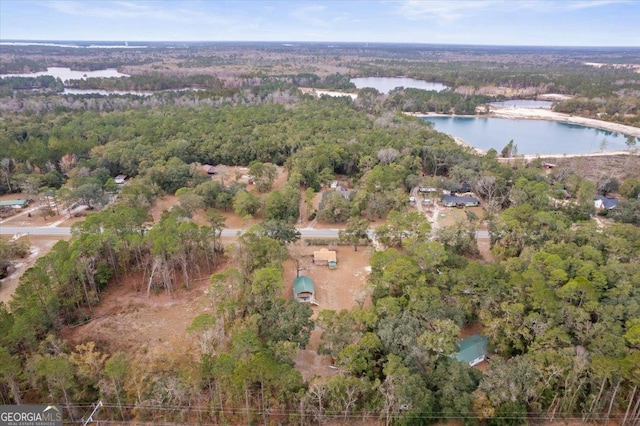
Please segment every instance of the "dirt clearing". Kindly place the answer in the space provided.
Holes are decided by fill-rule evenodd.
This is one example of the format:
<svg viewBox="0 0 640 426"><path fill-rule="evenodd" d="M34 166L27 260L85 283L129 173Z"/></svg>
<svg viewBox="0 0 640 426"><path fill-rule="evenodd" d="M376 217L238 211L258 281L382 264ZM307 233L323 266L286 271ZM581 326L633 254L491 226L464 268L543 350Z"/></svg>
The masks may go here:
<svg viewBox="0 0 640 426"><path fill-rule="evenodd" d="M313 307L314 313L312 318L316 319L321 310L333 310L352 309L361 305L365 307L371 305L371 299L367 289L367 282L369 271L369 261L372 249L368 247L359 247L357 252L350 246L328 247L337 252L338 267L335 269L313 264L313 252L320 250L323 246L307 246L300 249L304 269L300 271L300 275L306 275L314 281L315 298L319 305ZM295 358L296 367L302 374L304 379L308 380L314 376L324 376L336 374L336 370L331 368L331 360L329 356L318 355L317 350L320 343L321 330L317 327L312 333L309 344L305 350L301 350ZM285 270L284 277L285 284L283 297L289 299L293 297L293 281L296 277L296 270L293 260L287 260L283 264Z"/></svg>
<svg viewBox="0 0 640 426"><path fill-rule="evenodd" d="M206 291L209 281L209 274L193 282L189 289L181 288L170 295L164 292L152 293L148 299L145 292L136 290L136 284L142 281L141 274L135 274L128 277L120 284L114 284L101 294L101 304L94 308L91 321L83 325L66 329L62 333L64 337L75 344L87 341L94 341L113 352L120 351L130 354L144 354L152 358L180 349L184 351L191 347L193 336L185 332L196 316L207 311L207 302Z"/></svg>

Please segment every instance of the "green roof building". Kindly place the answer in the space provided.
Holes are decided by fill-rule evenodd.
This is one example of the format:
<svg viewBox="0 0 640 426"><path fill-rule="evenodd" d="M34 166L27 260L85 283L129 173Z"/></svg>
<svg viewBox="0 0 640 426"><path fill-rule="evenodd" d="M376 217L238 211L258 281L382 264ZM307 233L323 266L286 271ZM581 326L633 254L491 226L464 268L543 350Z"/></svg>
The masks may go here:
<svg viewBox="0 0 640 426"><path fill-rule="evenodd" d="M314 285L312 279L306 276L302 275L293 281L293 288L294 298L299 301L304 302L315 302L314 295Z"/></svg>
<svg viewBox="0 0 640 426"><path fill-rule="evenodd" d="M489 339L486 337L479 334L475 334L460 341L459 346L459 350L455 358L460 362L467 362L470 366L474 366L485 360L488 352L488 347Z"/></svg>
<svg viewBox="0 0 640 426"><path fill-rule="evenodd" d="M30 201L31 200L23 199L14 199L12 200L8 200L0 201L0 207L4 207L17 208L15 209L27 207Z"/></svg>

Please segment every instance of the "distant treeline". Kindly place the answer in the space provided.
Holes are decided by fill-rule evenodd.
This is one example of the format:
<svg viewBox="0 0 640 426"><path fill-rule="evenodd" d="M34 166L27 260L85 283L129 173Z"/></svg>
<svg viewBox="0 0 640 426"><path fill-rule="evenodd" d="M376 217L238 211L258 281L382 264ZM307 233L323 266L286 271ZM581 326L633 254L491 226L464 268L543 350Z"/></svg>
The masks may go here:
<svg viewBox="0 0 640 426"><path fill-rule="evenodd" d="M43 90L56 92L60 92L64 90L64 86L61 80L52 76L41 76L37 77L6 77L0 79L0 96L12 96L14 90Z"/></svg>

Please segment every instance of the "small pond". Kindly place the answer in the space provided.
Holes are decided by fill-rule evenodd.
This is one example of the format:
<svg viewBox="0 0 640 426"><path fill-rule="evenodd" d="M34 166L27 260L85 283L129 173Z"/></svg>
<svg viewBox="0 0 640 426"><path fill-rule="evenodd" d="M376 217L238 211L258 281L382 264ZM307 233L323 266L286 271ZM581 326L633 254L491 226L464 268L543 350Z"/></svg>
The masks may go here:
<svg viewBox="0 0 640 426"><path fill-rule="evenodd" d="M48 67L47 71L43 71L34 73L16 74L6 74L0 75L0 77L28 77L51 76L56 78L60 78L63 82L69 80L84 80L91 77L100 78L110 78L129 77L129 75L120 73L114 68L92 71L85 71L71 70L70 68L56 67Z"/></svg>

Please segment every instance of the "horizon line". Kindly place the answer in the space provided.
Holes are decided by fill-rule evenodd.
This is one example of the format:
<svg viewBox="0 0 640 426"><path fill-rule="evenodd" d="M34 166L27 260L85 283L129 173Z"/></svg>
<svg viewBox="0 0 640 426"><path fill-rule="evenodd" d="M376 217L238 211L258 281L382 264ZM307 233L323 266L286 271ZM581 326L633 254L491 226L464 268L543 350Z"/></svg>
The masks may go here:
<svg viewBox="0 0 640 426"><path fill-rule="evenodd" d="M524 47L547 48L620 48L640 50L640 46L636 45L569 45L529 44L486 44L464 43L440 43L418 42L376 41L311 41L277 40L264 41L256 40L119 40L115 39L105 40L61 39L36 39L0 38L0 45L7 43L73 43L154 43L181 43L185 44L192 43L253 43L266 44L271 43L294 44L359 44L392 45L429 46L438 46L507 47ZM127 46L134 49L137 46ZM65 47L63 46L51 46L54 47Z"/></svg>

